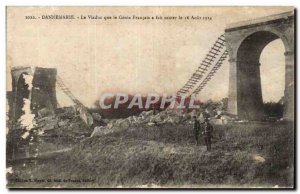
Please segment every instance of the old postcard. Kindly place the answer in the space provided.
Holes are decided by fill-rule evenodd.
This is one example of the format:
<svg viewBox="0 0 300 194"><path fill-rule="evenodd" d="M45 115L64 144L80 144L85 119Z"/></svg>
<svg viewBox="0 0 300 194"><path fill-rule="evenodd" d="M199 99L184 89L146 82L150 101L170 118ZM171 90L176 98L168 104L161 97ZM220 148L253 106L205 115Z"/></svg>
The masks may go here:
<svg viewBox="0 0 300 194"><path fill-rule="evenodd" d="M7 59L7 80L6 175L8 188L198 188L206 189L243 188L280 188L293 189L295 177L295 118L294 81L295 19L293 7L86 7L22 7L7 6L6 11Z"/></svg>

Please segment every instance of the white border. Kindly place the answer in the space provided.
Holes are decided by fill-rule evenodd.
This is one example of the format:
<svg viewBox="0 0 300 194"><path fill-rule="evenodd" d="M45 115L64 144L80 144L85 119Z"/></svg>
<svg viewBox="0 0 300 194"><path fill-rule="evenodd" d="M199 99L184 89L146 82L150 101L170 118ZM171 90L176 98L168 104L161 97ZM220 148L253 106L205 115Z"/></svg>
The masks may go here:
<svg viewBox="0 0 300 194"><path fill-rule="evenodd" d="M0 101L1 99L0 107L1 113L0 120L2 129L1 133L2 144L0 147L0 155L2 159L0 162L0 183L1 193L6 193L11 192L6 189L6 176L5 145L6 140L5 138L6 130L5 126L6 122L5 110L6 104L6 57L5 12L6 6L32 6L36 5L43 6L197 6L266 6L294 6L299 9L300 0L264 0L256 1L246 0L240 1L218 0L203 0L199 1L195 0L148 0L106 0L104 1L88 0L77 1L73 0L50 0L46 1L34 0L2 0L0 3L0 43L1 41L0 48L1 69L0 74ZM73 191L54 191L59 193L66 192L75 192ZM298 142L300 133L298 130L297 135ZM215 193L220 193L225 191L212 191ZM29 193L33 191L24 191L21 193ZM299 49L297 49L296 55L299 56ZM299 26L299 18L297 18L297 26ZM297 75L299 75L299 66L297 69ZM299 156L299 149L297 149L297 156ZM22 192L20 191L15 191L14 193ZM296 89L299 90L299 84ZM121 191L112 191L115 192L123 192ZM208 191L199 191L202 192L210 192ZM300 117L298 113L297 121L299 117ZM297 101L299 102L299 95ZM107 191L100 191L103 192L109 192ZM299 167L297 164L297 170ZM154 190L149 192L155 192ZM188 190L183 192L189 192ZM297 183L298 187L300 185ZM299 180L299 177L296 178Z"/></svg>

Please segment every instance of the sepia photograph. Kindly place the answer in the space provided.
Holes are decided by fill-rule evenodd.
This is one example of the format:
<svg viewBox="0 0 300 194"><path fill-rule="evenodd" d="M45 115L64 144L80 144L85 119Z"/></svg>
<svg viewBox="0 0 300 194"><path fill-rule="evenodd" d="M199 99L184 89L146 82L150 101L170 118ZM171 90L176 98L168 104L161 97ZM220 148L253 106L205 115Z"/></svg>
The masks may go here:
<svg viewBox="0 0 300 194"><path fill-rule="evenodd" d="M12 189L193 189L295 189L296 166L295 159L296 138L295 59L296 42L295 33L296 9L292 6L6 6L6 188Z"/></svg>

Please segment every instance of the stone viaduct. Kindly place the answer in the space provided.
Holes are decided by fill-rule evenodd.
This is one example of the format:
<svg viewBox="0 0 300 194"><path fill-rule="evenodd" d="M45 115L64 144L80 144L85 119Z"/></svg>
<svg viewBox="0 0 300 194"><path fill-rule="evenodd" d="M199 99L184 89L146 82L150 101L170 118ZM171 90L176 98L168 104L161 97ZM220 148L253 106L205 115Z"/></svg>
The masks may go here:
<svg viewBox="0 0 300 194"><path fill-rule="evenodd" d="M275 39L281 39L285 48L285 81L284 102L285 106L284 111L284 119L289 120L294 120L294 41L294 12L288 12L252 20L228 25L225 31L226 45L229 55L230 70L229 81L229 91L228 112L242 119L256 120L261 118L263 114L263 101L261 88L260 69L260 55L265 46ZM18 119L22 114L23 98L31 98L31 108L34 113L45 107L51 110L57 109L56 90L56 80L57 70L52 68L41 68L37 67L34 72L28 67L17 67L12 69L12 85L13 85L11 105L13 118ZM33 87L30 94L23 78L22 74L33 75L33 79L32 83Z"/></svg>
<svg viewBox="0 0 300 194"><path fill-rule="evenodd" d="M284 119L289 120L294 120L294 48L294 12L287 12L279 14L248 21L228 25L225 30L226 46L229 53L230 72L229 83L229 91L228 112L242 119L259 119L263 114L263 102L261 86L260 71L260 55L265 46L275 39L281 39L285 48L285 69L284 114Z"/></svg>

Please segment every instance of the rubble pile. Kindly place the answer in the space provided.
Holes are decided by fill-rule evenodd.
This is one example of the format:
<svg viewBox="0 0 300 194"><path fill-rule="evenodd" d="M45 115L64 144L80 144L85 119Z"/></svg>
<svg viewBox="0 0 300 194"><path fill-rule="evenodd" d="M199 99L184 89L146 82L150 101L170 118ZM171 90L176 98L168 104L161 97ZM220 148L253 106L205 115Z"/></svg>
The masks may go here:
<svg viewBox="0 0 300 194"><path fill-rule="evenodd" d="M217 125L222 125L226 124L230 118L220 113L213 116L208 113L199 110L195 110L190 112L178 109L167 109L159 112L154 110L144 111L137 115L119 119L105 119L98 113L91 113L93 121L93 125L89 127L82 119L80 116L80 112L74 107L65 107L63 108L59 108L54 111L51 111L45 108L38 111L38 113L34 119L35 123L35 127L30 131L30 135L24 139L29 148L30 155L45 151L51 151L63 149L67 147L71 147L75 144L88 137L102 136L110 133L123 132L129 129L136 129L144 126L147 127L165 125L176 125L181 124L188 125L192 125L193 121L192 117L196 116L201 123L204 122L205 118L210 117L210 123Z"/></svg>
<svg viewBox="0 0 300 194"><path fill-rule="evenodd" d="M30 131L30 135L22 139L23 143L23 148L25 152L26 157L35 157L42 153L47 152L55 151L66 148L71 147L90 135L92 131L90 129L82 120L79 115L78 111L73 107L65 107L63 108L59 108L52 112L45 108L38 111L38 115L34 118L35 124L34 128Z"/></svg>
<svg viewBox="0 0 300 194"><path fill-rule="evenodd" d="M36 119L37 127L41 138L42 137L67 137L76 141L81 139L89 135L90 134L90 130L80 118L78 113L77 112L74 107L67 107L63 108L60 108L56 110L55 114L42 114L48 111L43 109L39 111L38 117Z"/></svg>
<svg viewBox="0 0 300 194"><path fill-rule="evenodd" d="M131 116L127 118L123 119L113 119L108 122L106 126L99 126L95 127L93 132L90 137L97 136L101 136L110 133L122 131L128 129L129 127L142 126L151 126L167 124L167 123L172 124L177 124L185 122L190 120L192 114L188 113L182 113L181 111L169 110L162 111L156 114L155 114L153 110L149 110L151 111L144 111L138 115L136 116Z"/></svg>
<svg viewBox="0 0 300 194"><path fill-rule="evenodd" d="M91 137L105 135L109 133L118 132L126 130L131 127L150 126L157 126L167 124L175 125L180 124L192 124L192 116L196 116L198 120L202 123L205 119L209 117L211 124L218 125L226 125L229 121L234 120L230 116L226 115L225 116L223 112L219 112L215 114L206 112L200 112L200 110L194 110L190 112L185 112L184 110L174 109L166 109L166 110L156 113L152 110L148 111L144 111L136 116L131 116L127 118L123 119L115 119L102 121L102 123L107 123L107 125L97 126L95 127L93 133L92 131Z"/></svg>

